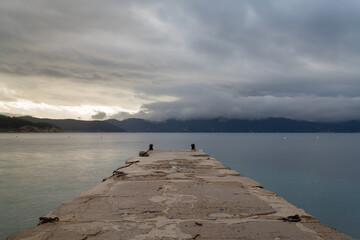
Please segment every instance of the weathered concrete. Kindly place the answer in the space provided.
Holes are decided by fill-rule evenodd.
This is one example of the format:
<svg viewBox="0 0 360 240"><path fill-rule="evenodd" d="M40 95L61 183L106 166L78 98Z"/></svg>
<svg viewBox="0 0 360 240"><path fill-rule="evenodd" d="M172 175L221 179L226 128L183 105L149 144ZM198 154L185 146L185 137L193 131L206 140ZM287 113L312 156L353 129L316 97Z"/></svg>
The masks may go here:
<svg viewBox="0 0 360 240"><path fill-rule="evenodd" d="M71 201L63 204L51 212L47 217L58 217L59 221L43 224L14 235L7 239L188 239L310 239L353 239L332 228L327 227L301 209L294 206L275 194L262 188L260 184L228 168L202 151L149 151L149 157L137 157L128 159L126 165L115 171L113 175L100 184ZM301 222L285 222L283 218L297 214L301 217Z"/></svg>

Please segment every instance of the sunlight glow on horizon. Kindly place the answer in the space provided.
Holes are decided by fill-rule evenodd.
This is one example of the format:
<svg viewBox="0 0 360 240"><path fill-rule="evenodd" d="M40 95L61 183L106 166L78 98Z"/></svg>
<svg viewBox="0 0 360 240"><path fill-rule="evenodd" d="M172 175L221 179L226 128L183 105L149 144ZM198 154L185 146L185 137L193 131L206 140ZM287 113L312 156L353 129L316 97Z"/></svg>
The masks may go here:
<svg viewBox="0 0 360 240"><path fill-rule="evenodd" d="M0 102L0 112L5 113L10 112L15 115L23 116L28 115L35 117L44 118L63 119L68 118L75 119L90 120L94 120L90 117L100 112L106 113L107 117L113 115L119 112L123 112L132 113L138 111L131 109L126 109L121 107L115 106L86 105L74 106L60 106L52 105L44 103L35 103L31 101L20 99L20 100L9 102Z"/></svg>

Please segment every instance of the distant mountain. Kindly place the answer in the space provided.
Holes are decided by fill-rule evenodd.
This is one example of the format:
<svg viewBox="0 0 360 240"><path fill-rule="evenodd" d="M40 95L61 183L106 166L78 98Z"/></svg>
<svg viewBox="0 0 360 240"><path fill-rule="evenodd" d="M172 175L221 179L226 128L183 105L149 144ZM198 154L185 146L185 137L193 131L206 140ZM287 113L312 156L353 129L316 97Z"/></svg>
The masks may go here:
<svg viewBox="0 0 360 240"><path fill-rule="evenodd" d="M329 122L315 122L294 120L283 118L271 118L255 120L237 119L222 119L222 118L203 120L176 120L172 119L161 122L155 122L142 119L131 118L120 121L113 119L102 121L88 121L69 119L57 120L59 119L43 119L27 116L19 118L15 117L6 117L1 115L3 120L0 119L0 131L7 132L11 131L15 132L24 131L57 131L72 132L165 132L292 132L296 133L305 132L360 132L360 121L357 120L333 123Z"/></svg>
<svg viewBox="0 0 360 240"><path fill-rule="evenodd" d="M88 121L69 119L54 119L40 118L36 118L29 116L25 116L20 118L22 119L33 122L34 123L49 123L58 127L63 131L68 132L124 132L125 130L120 127L114 125L104 121Z"/></svg>
<svg viewBox="0 0 360 240"><path fill-rule="evenodd" d="M0 132L61 132L60 128L57 127L49 123L44 122L40 123L36 123L17 117L10 117L2 115L0 115Z"/></svg>
<svg viewBox="0 0 360 240"><path fill-rule="evenodd" d="M319 122L301 121L282 118L270 118L258 120L225 119L195 120L175 120L173 119L162 122L153 122L141 119L135 119L133 118L120 121L113 119L104 121L124 129L129 132L292 132L296 133L303 132L360 132L360 121L352 121L332 123L328 122Z"/></svg>
<svg viewBox="0 0 360 240"><path fill-rule="evenodd" d="M132 119L128 119L121 121L114 119L105 120L105 122L107 122L121 128L126 129L126 131L133 132L167 132L168 130L164 128L163 123L161 123L153 122L142 119L130 118Z"/></svg>

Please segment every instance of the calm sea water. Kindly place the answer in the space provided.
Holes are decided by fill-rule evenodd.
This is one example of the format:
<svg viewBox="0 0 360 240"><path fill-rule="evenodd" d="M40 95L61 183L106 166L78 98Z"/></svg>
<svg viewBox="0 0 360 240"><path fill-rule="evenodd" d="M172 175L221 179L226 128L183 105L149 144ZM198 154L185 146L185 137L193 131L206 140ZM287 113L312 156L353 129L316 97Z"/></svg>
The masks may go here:
<svg viewBox="0 0 360 240"><path fill-rule="evenodd" d="M101 182L103 178L111 175L112 171L124 163L127 158L137 155L139 151L147 149L149 143L153 143L156 149L189 149L191 143L196 143L197 148L203 149L218 160L241 173L260 182L266 188L284 197L290 202L318 218L322 222L356 238L360 237L360 134L250 134L228 133L63 133L56 134L0 134L0 239L35 225L39 217L45 215L63 202L73 199L82 192Z"/></svg>

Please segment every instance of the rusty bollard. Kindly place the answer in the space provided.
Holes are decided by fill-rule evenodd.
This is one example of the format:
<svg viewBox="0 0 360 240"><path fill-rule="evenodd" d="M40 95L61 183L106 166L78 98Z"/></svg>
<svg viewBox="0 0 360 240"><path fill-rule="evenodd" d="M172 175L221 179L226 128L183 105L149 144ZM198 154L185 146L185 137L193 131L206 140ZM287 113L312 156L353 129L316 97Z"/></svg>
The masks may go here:
<svg viewBox="0 0 360 240"><path fill-rule="evenodd" d="M196 151L195 144L191 144L191 149L192 151Z"/></svg>

